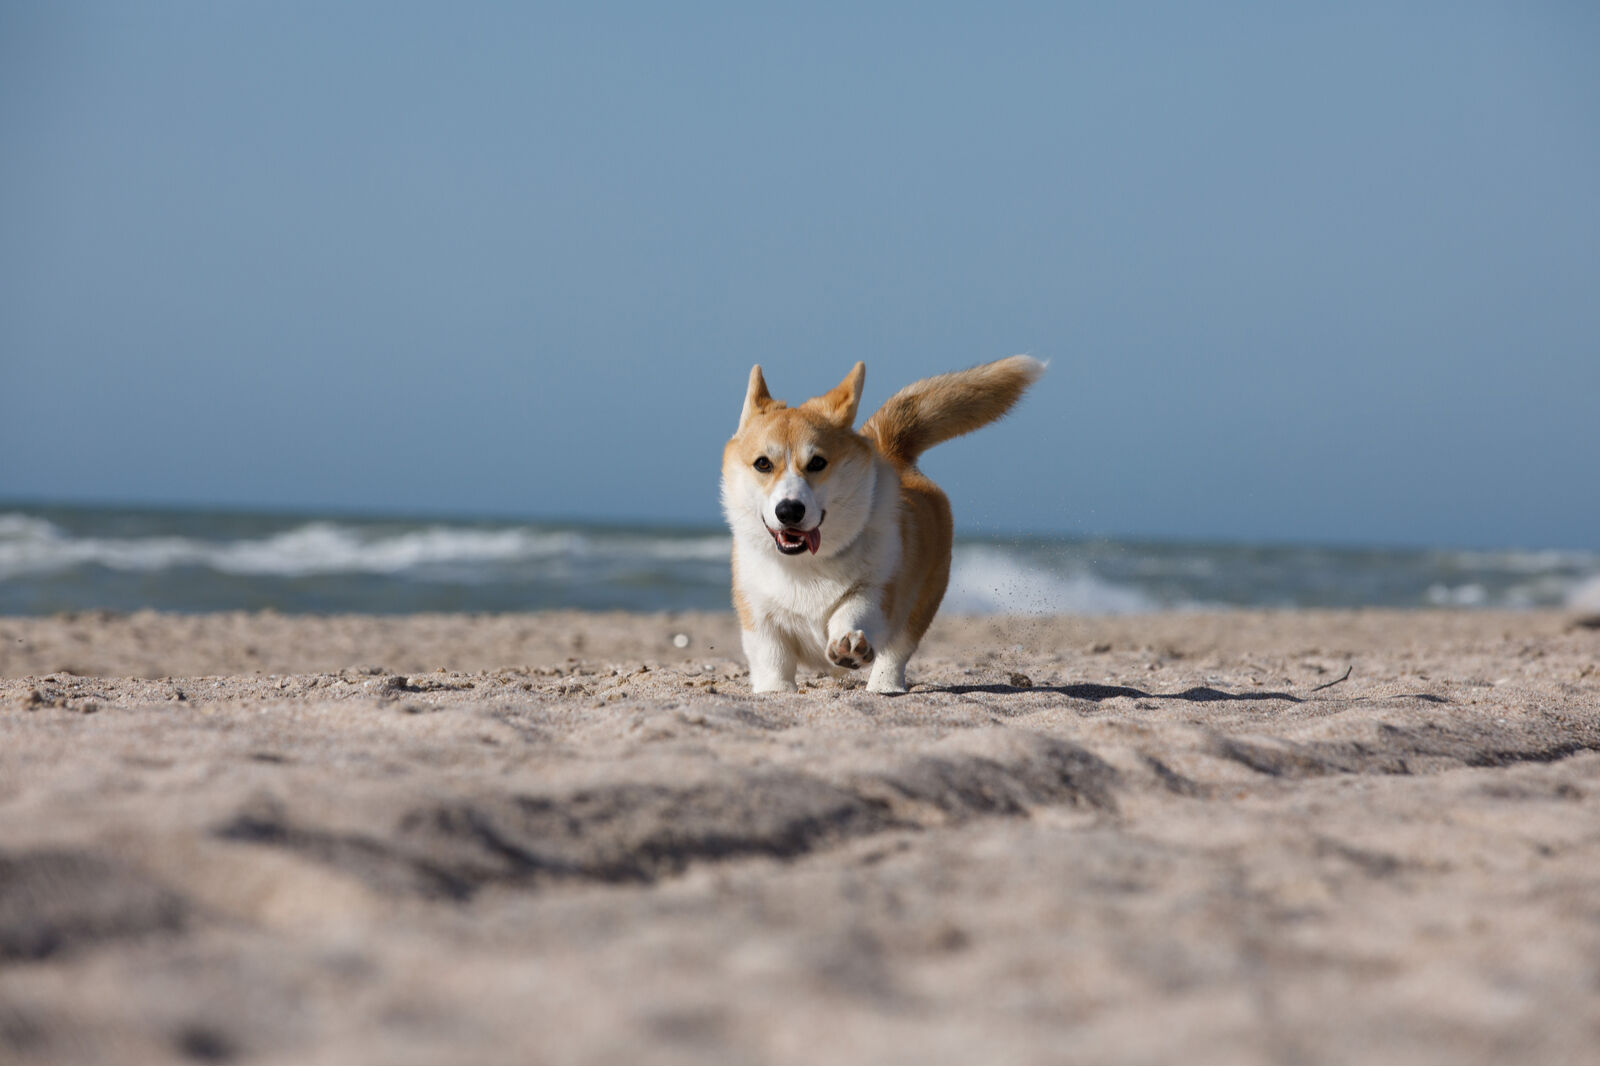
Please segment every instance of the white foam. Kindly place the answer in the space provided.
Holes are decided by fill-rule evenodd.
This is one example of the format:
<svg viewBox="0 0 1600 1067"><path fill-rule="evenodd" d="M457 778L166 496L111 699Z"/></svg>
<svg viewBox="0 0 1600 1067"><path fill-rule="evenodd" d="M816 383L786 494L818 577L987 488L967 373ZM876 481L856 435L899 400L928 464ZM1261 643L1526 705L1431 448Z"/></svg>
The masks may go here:
<svg viewBox="0 0 1600 1067"><path fill-rule="evenodd" d="M46 520L37 517L19 513L0 514L0 541L6 540L43 539L60 535L59 529Z"/></svg>
<svg viewBox="0 0 1600 1067"><path fill-rule="evenodd" d="M1600 573L1596 573L1583 580L1568 591L1566 598L1566 606L1573 610L1588 612L1600 612Z"/></svg>
<svg viewBox="0 0 1600 1067"><path fill-rule="evenodd" d="M492 530L437 526L385 536L364 536L352 527L324 521L311 522L268 537L220 543L178 536L131 538L72 538L50 523L24 516L0 515L0 578L50 572L87 564L116 570L150 572L185 566L205 567L228 574L294 576L333 573L397 574L433 565L478 564L546 559L583 552L584 536L570 532L545 532L522 528Z"/></svg>
<svg viewBox="0 0 1600 1067"><path fill-rule="evenodd" d="M943 603L944 610L974 614L1079 614L1094 615L1127 614L1156 610L1160 605L1138 590L1106 581L1082 567L1063 574L1028 565L995 548L962 546L955 551L949 588Z"/></svg>
<svg viewBox="0 0 1600 1067"><path fill-rule="evenodd" d="M436 526L388 536L364 538L351 528L328 522L314 522L266 539L219 546L203 562L226 573L298 575L324 573L396 574L433 565L494 563L546 558L570 553L580 548L581 535L561 532L546 533L522 529L484 530Z"/></svg>
<svg viewBox="0 0 1600 1067"><path fill-rule="evenodd" d="M1485 605L1488 599L1487 589L1479 583L1466 583L1452 587L1442 583L1435 583L1426 590L1426 598L1431 605L1442 607L1477 607Z"/></svg>
<svg viewBox="0 0 1600 1067"><path fill-rule="evenodd" d="M1448 563L1467 571L1497 571L1516 574L1533 575L1578 570L1589 570L1600 565L1600 554L1588 551L1551 549L1538 550L1518 549L1484 551L1476 550L1460 550L1440 553L1439 557Z"/></svg>
<svg viewBox="0 0 1600 1067"><path fill-rule="evenodd" d="M642 541L637 537L596 536L592 540L598 545L636 557L644 557L655 561L725 562L729 559L732 542L731 536L713 536L686 538L654 538Z"/></svg>

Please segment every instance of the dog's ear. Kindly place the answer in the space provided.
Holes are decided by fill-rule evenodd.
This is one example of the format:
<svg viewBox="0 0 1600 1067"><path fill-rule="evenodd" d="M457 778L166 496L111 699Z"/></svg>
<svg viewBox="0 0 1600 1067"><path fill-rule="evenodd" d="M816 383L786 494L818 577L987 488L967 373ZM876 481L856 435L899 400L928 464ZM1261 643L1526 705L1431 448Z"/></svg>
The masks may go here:
<svg viewBox="0 0 1600 1067"><path fill-rule="evenodd" d="M857 362L853 368L838 385L826 393L807 402L805 407L816 411L831 422L846 429L853 428L863 388L865 369L863 362Z"/></svg>
<svg viewBox="0 0 1600 1067"><path fill-rule="evenodd" d="M760 365L754 365L750 374L747 392L740 418L739 430L743 430L750 419L755 415L763 412L777 405L771 397L764 379Z"/></svg>

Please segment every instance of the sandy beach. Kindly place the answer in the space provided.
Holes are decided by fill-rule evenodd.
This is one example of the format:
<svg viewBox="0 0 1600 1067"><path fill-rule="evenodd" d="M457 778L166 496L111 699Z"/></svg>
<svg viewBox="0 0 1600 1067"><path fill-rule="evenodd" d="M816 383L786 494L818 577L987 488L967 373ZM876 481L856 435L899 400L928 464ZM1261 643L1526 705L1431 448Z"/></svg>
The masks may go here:
<svg viewBox="0 0 1600 1067"><path fill-rule="evenodd" d="M782 698L750 695L731 615L292 616L109 614L0 619L0 1061L1080 1061L1593 1062L1600 1057L1600 624L1565 612L1243 612L1095 618L940 618L911 669L912 693L892 699L824 678Z"/></svg>

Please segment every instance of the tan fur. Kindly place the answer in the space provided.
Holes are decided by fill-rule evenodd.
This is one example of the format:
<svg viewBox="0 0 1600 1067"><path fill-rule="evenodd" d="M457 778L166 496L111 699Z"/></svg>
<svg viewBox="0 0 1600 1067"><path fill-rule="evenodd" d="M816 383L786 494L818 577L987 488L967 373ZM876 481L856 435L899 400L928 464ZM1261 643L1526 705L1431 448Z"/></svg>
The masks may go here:
<svg viewBox="0 0 1600 1067"><path fill-rule="evenodd" d="M893 581L886 590L886 601L900 612L885 611L891 619L904 620L902 624L914 643L920 643L937 612L948 584L953 543L953 516L948 498L936 484L915 469L901 470L901 565Z"/></svg>
<svg viewBox="0 0 1600 1067"><path fill-rule="evenodd" d="M865 377L861 362L834 388L792 409L770 395L760 366L752 368L737 432L723 450L723 504L733 531L733 601L744 633L753 689L792 689L795 667L805 665L837 671L873 665L869 688L879 692L904 692L904 666L933 620L948 583L953 535L951 508L942 490L915 468L916 457L933 444L970 431L1003 415L1044 368L1037 360L1019 356L916 382L896 394L856 432L853 428Z"/></svg>
<svg viewBox="0 0 1600 1067"><path fill-rule="evenodd" d="M892 396L864 425L861 432L876 442L881 452L899 466L911 466L922 453L934 445L981 427L1004 415L1033 381L1037 380L1044 366L1027 356L1014 356L965 370L931 377L909 385Z"/></svg>

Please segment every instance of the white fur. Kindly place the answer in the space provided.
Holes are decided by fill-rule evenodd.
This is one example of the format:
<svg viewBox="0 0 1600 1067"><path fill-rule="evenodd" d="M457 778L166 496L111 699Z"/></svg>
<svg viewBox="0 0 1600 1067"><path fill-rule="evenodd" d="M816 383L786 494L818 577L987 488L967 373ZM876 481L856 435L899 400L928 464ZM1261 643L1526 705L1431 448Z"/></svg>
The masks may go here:
<svg viewBox="0 0 1600 1067"><path fill-rule="evenodd" d="M805 514L799 522L792 525L807 531L817 526L821 520L823 509L819 504L810 484L790 468L786 474L778 480L773 489L767 496L762 507L762 516L768 526L775 529L786 524L779 521L776 515L776 507L782 500L795 500L805 505Z"/></svg>
<svg viewBox="0 0 1600 1067"><path fill-rule="evenodd" d="M794 674L799 665L842 674L827 658L827 645L859 630L877 654L867 688L876 692L903 692L905 663L911 651L889 644L888 624L878 605L878 596L900 562L898 476L885 459L841 458L829 479L814 488L807 482L803 494L785 476L772 494L764 493L758 481L738 468L724 474L721 500L734 537L741 591L755 624L742 635L755 692L794 691ZM768 525L778 526L770 510L784 495L807 503L807 522L825 512L817 554L784 555L775 549Z"/></svg>

